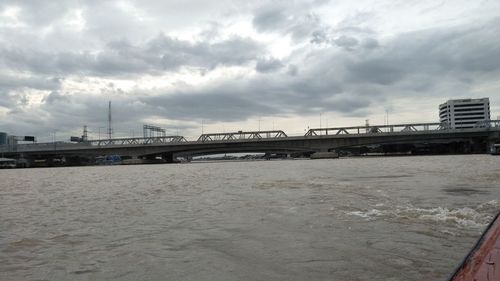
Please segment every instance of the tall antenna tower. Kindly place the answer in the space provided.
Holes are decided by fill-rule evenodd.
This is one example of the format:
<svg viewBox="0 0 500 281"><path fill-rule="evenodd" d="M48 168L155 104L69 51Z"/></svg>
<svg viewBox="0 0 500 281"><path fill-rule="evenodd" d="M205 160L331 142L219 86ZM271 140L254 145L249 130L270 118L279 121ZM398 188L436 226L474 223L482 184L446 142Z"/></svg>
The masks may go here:
<svg viewBox="0 0 500 281"><path fill-rule="evenodd" d="M110 141L112 138L113 131L112 126L112 120L111 105L111 101L109 101L108 110L108 137Z"/></svg>
<svg viewBox="0 0 500 281"><path fill-rule="evenodd" d="M83 129L82 141L85 142L88 140L88 134L87 125L85 125L84 124Z"/></svg>

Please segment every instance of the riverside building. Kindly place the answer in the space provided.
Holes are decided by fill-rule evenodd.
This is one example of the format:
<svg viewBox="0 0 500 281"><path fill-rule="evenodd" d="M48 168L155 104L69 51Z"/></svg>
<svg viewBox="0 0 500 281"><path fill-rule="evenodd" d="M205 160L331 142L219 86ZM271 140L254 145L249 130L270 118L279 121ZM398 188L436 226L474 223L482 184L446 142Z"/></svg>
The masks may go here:
<svg viewBox="0 0 500 281"><path fill-rule="evenodd" d="M439 105L439 112L440 122L448 124L449 127L454 129L473 128L476 123L481 121L490 120L490 107L489 98L481 98L479 99L459 99L451 100Z"/></svg>

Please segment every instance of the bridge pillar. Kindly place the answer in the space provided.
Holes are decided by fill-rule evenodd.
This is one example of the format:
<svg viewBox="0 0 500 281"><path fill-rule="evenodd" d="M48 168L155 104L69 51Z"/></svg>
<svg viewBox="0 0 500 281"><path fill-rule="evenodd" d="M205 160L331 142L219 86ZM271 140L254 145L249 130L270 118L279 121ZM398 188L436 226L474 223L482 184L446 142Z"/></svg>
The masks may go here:
<svg viewBox="0 0 500 281"><path fill-rule="evenodd" d="M174 157L173 154L174 153L164 153L163 152L162 157L167 163L174 163L176 162Z"/></svg>
<svg viewBox="0 0 500 281"><path fill-rule="evenodd" d="M329 148L327 147L319 147L321 148L314 150L317 152L329 152Z"/></svg>

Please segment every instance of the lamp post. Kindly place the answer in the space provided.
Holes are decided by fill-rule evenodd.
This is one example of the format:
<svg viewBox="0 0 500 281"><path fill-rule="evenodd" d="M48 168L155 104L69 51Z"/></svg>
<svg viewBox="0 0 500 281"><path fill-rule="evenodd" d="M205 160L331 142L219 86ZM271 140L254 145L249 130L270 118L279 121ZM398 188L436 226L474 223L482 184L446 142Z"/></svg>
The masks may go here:
<svg viewBox="0 0 500 281"><path fill-rule="evenodd" d="M105 129L105 127L99 127L98 130L98 140L101 140L101 129Z"/></svg>
<svg viewBox="0 0 500 281"><path fill-rule="evenodd" d="M53 133L53 140L54 150L56 150L56 132L58 131L54 130Z"/></svg>

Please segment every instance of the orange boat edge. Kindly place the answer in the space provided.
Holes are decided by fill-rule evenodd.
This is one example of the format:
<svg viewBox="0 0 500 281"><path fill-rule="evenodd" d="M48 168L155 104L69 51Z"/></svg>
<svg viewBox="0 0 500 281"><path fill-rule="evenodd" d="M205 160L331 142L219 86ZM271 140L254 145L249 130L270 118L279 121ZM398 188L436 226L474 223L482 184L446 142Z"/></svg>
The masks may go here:
<svg viewBox="0 0 500 281"><path fill-rule="evenodd" d="M461 265L456 269L449 281L500 281L500 211L488 226L476 244L463 261Z"/></svg>

